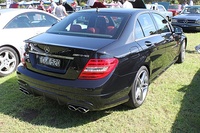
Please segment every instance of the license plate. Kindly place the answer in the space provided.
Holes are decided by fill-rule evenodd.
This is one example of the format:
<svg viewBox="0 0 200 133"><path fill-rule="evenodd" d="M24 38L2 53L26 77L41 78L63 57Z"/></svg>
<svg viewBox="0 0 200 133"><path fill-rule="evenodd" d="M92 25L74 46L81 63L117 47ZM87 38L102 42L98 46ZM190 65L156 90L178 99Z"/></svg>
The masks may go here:
<svg viewBox="0 0 200 133"><path fill-rule="evenodd" d="M55 67L60 67L61 62L60 64L61 61L58 59L53 58L44 56L39 56L39 63L42 64Z"/></svg>

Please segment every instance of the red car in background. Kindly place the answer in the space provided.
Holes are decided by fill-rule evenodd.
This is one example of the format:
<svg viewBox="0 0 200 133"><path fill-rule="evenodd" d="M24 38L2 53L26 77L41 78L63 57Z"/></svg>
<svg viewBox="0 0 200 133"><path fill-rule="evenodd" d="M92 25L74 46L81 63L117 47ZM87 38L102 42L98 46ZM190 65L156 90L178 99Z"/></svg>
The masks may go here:
<svg viewBox="0 0 200 133"><path fill-rule="evenodd" d="M170 11L174 14L172 15L175 16L179 14L180 13L182 9L182 5L178 4L172 4L174 5L169 5L168 11Z"/></svg>
<svg viewBox="0 0 200 133"><path fill-rule="evenodd" d="M19 4L17 3L14 3L10 4L9 8L19 8Z"/></svg>

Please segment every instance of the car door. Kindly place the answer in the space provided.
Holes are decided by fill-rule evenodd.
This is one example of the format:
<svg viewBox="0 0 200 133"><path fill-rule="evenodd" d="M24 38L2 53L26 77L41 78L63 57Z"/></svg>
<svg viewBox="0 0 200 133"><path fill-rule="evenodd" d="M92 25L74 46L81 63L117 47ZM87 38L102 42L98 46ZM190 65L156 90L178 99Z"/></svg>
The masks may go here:
<svg viewBox="0 0 200 133"><path fill-rule="evenodd" d="M157 31L154 23L149 13L144 13L146 14L142 14L138 17L135 28L135 37L136 41L142 48L144 53L143 54L148 56L147 61L148 63L149 61L150 67L151 79L155 78L159 73L161 73L164 68L164 64L163 63L165 50L164 45L165 38L162 37Z"/></svg>
<svg viewBox="0 0 200 133"><path fill-rule="evenodd" d="M178 54L177 52L179 48L179 46L178 42L176 42L173 36L171 29L169 25L169 23L164 17L159 14L155 13L152 14L152 15L155 20L155 22L157 26L158 30L157 29L158 33L164 38L163 46L164 44L165 53L163 55L164 58L163 63L165 66L165 68L172 64L173 63L175 59Z"/></svg>
<svg viewBox="0 0 200 133"><path fill-rule="evenodd" d="M12 45L17 48L22 47L23 49L24 40L25 40L31 37L44 32L51 27L51 25L59 21L55 18L46 14L37 12L29 12L27 13L23 13L14 17L1 31L1 40L2 44L7 44Z"/></svg>

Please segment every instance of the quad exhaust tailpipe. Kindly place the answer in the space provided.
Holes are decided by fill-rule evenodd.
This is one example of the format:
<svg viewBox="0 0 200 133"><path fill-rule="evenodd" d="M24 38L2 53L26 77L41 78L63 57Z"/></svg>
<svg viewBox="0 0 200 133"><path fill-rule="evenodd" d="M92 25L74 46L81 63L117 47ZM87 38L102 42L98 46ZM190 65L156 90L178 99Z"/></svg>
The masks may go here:
<svg viewBox="0 0 200 133"><path fill-rule="evenodd" d="M68 106L69 110L74 111L78 111L82 113L86 113L90 110L89 109L82 107L80 107L69 104Z"/></svg>
<svg viewBox="0 0 200 133"><path fill-rule="evenodd" d="M30 95L30 92L27 90L23 88L19 88L20 91L27 95Z"/></svg>

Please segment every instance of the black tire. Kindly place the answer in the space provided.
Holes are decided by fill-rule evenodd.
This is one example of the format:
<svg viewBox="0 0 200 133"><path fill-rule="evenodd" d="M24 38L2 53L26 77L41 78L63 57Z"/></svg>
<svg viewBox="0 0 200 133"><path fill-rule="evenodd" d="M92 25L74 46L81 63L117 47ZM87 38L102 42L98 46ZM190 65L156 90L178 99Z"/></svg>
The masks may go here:
<svg viewBox="0 0 200 133"><path fill-rule="evenodd" d="M12 73L16 70L18 63L19 65L19 60L18 55L15 50L9 47L1 47L0 50L0 77L6 76Z"/></svg>
<svg viewBox="0 0 200 133"><path fill-rule="evenodd" d="M131 90L129 94L129 101L125 104L132 108L136 108L142 105L146 98L148 92L149 86L149 73L147 67L143 66L138 70L138 71L135 78L133 83L131 87Z"/></svg>
<svg viewBox="0 0 200 133"><path fill-rule="evenodd" d="M179 54L178 58L177 63L183 63L185 59L185 55L186 47L185 40L183 40L181 44L180 54Z"/></svg>

